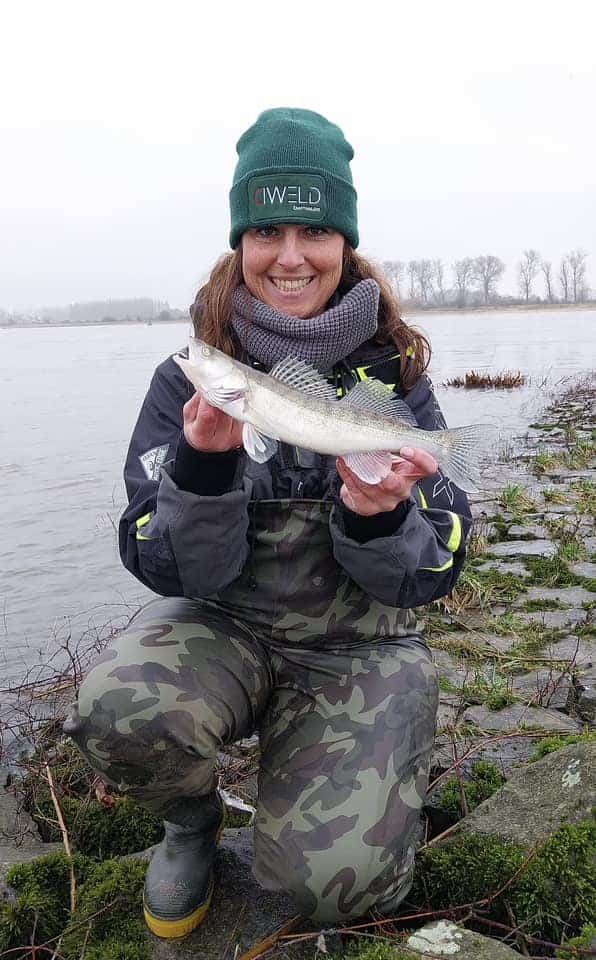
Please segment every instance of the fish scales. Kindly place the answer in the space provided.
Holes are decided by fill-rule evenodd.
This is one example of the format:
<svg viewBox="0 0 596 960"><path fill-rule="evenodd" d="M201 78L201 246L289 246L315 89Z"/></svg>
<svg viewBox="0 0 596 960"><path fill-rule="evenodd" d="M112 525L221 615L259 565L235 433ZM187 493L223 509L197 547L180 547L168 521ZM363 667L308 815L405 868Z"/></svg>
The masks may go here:
<svg viewBox="0 0 596 960"><path fill-rule="evenodd" d="M412 428L396 419L377 414L372 415L368 410L355 405L323 400L304 394L299 395L297 390L258 371L252 371L252 376L247 376L249 383L246 400L250 421L257 429L297 446L304 447L315 446L319 453L338 456L375 450L397 452L401 446L412 445L434 452L442 449L437 437L426 431Z"/></svg>

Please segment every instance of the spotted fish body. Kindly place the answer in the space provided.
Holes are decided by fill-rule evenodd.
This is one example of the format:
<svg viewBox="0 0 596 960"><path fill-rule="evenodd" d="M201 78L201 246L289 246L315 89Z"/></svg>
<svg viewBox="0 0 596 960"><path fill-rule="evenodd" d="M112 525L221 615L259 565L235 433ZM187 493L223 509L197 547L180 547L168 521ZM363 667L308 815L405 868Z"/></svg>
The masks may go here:
<svg viewBox="0 0 596 960"><path fill-rule="evenodd" d="M250 367L195 338L189 338L189 358L178 356L173 357L192 384L209 403L243 423L243 443L248 455L259 462L267 461L276 451L277 440L323 454L343 457L350 468L365 482L377 483L390 473L392 462L402 446L422 448L433 455L445 473L463 490L470 492L477 490L477 459L481 444L490 428L477 425L448 430L428 431L418 428L410 408L382 383L371 379L357 385L338 402L334 390L323 376L303 361L290 358L280 361L268 374Z"/></svg>

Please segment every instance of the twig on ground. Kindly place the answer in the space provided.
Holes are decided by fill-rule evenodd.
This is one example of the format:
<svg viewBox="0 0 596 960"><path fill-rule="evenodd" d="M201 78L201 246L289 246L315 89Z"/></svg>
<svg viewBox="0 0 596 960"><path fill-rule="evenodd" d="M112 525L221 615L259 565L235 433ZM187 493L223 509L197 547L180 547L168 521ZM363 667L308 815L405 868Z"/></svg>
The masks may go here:
<svg viewBox="0 0 596 960"><path fill-rule="evenodd" d="M67 857L69 858L70 870L70 905L71 915L73 915L76 907L76 884L72 854L69 837L57 796L51 771L48 763L46 761L45 768L45 772L52 800L56 813L62 836L63 843Z"/></svg>

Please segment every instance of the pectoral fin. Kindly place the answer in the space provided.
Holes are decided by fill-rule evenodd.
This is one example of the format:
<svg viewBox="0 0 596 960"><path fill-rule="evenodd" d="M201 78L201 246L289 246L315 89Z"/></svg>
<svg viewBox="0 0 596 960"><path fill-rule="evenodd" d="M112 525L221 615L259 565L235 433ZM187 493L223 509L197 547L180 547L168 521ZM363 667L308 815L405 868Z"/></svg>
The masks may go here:
<svg viewBox="0 0 596 960"><path fill-rule="evenodd" d="M387 477L391 471L391 465L393 461L393 457L390 452L382 451L375 451L366 453L352 453L343 457L347 465L360 479L369 484L376 484Z"/></svg>
<svg viewBox="0 0 596 960"><path fill-rule="evenodd" d="M256 428L245 421L242 431L243 445L249 457L256 462L263 463L270 459L275 454L277 447L277 441L260 433Z"/></svg>

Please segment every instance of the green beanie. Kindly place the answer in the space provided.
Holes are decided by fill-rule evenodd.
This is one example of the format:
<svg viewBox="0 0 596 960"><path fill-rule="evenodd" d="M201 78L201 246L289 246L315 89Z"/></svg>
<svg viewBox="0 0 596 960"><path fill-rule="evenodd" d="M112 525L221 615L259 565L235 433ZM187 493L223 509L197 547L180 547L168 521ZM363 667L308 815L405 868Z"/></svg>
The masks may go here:
<svg viewBox="0 0 596 960"><path fill-rule="evenodd" d="M230 193L231 228L229 245L236 249L245 230L272 223L294 223L326 226L342 233L353 248L358 246L356 192L353 186L349 163L355 154L339 128L317 113L301 109L277 108L261 113L254 125L241 136L237 144L238 160Z"/></svg>

